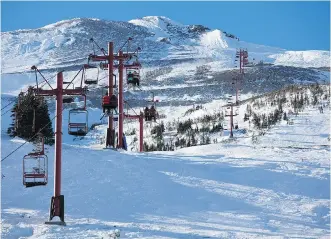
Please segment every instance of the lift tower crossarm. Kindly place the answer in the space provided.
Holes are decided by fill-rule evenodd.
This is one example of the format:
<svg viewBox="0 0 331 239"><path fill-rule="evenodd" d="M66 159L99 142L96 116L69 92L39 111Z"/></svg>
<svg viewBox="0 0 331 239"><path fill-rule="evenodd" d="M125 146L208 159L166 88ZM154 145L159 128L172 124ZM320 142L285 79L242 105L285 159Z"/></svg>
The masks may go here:
<svg viewBox="0 0 331 239"><path fill-rule="evenodd" d="M83 87L83 89L70 89L62 90L62 95L82 95L86 93L86 91ZM58 93L58 89L50 90L45 90L39 89L34 91L36 95L43 96L53 96L57 94Z"/></svg>
<svg viewBox="0 0 331 239"><path fill-rule="evenodd" d="M134 54L128 53L122 53L122 55L116 55L116 53L113 57L114 61L125 60L129 59L127 58L131 58L135 55ZM89 58L90 60L95 61L106 61L110 58L106 55L107 56L101 55L90 55Z"/></svg>
<svg viewBox="0 0 331 239"><path fill-rule="evenodd" d="M126 68L135 69L140 69L141 67L141 65L136 63L132 63L134 64L123 64L123 68L126 69ZM105 70L108 69L108 64L101 63L100 66L101 68ZM118 69L119 67L119 65L117 64L113 66L113 69Z"/></svg>

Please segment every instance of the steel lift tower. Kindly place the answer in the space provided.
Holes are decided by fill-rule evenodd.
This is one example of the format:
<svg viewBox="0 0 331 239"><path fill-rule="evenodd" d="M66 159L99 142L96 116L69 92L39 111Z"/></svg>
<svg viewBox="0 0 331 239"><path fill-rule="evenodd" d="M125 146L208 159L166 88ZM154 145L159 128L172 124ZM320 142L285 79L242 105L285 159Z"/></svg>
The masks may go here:
<svg viewBox="0 0 331 239"><path fill-rule="evenodd" d="M78 96L81 95L85 96L86 92L86 88L78 87L75 89L71 89L63 88L63 73L59 72L57 75L57 88L52 88L48 81L45 79L51 89L49 90L45 90L41 88L38 88L38 81L37 86L34 90L36 95L43 96L56 96L56 112L55 149L54 172L54 196L51 198L50 215L49 221L45 222L45 224L65 225L64 216L64 195L61 195L61 176L62 154L62 122L63 100L63 95L74 95ZM41 74L35 65L30 68ZM60 217L60 221L52 221L55 216Z"/></svg>
<svg viewBox="0 0 331 239"><path fill-rule="evenodd" d="M141 68L140 64L135 63L133 64L125 64L123 62L131 59L136 56L136 52L129 52L123 53L122 49L118 53L114 54L113 42L108 42L108 54L100 55L93 55L93 54L89 56L89 60L95 61L99 61L101 62L106 61L107 63L103 65L102 69L108 69L109 85L108 91L110 96L114 94L113 87L113 75L114 69L118 69L119 78L118 81L118 85L119 89L118 93L119 95L118 100L119 104L118 105L119 112L118 127L119 125L118 134L118 141L117 148L123 148L123 127L124 117L127 117L124 113L123 85L123 72L125 68L135 68L133 67ZM114 136L113 121L113 117L111 114L108 121L108 128L107 132L112 132L107 134L107 141L111 141L114 148ZM143 132L142 128L143 120L140 120L139 115L138 117L140 124L140 146L142 146L143 136ZM137 118L137 116L131 116L127 115L128 118ZM116 60L119 64L113 64ZM142 147L140 147L140 151L144 151ZM133 39L129 38L127 42ZM141 49L138 47L137 51Z"/></svg>

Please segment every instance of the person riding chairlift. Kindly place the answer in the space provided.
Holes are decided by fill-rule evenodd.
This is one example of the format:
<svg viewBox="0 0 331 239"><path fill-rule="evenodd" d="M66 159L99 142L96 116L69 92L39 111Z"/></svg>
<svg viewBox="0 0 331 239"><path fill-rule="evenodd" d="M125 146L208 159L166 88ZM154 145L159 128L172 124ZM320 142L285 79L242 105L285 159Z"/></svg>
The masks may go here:
<svg viewBox="0 0 331 239"><path fill-rule="evenodd" d="M129 72L127 76L127 81L128 85L129 83L133 83L134 81L134 76L132 72Z"/></svg>
<svg viewBox="0 0 331 239"><path fill-rule="evenodd" d="M150 119L151 121L153 117L154 118L154 122L156 122L156 110L154 106L151 106L150 113Z"/></svg>
<svg viewBox="0 0 331 239"><path fill-rule="evenodd" d="M107 113L109 114L111 110L115 110L116 113L116 109L118 105L117 97L114 95L113 94L110 98L107 91L104 96L102 101L103 111L104 114L107 109Z"/></svg>
<svg viewBox="0 0 331 239"><path fill-rule="evenodd" d="M150 111L148 107L148 105L144 110L145 121L150 121Z"/></svg>
<svg viewBox="0 0 331 239"><path fill-rule="evenodd" d="M139 82L140 84L139 79L139 74L135 71L134 70L133 77L133 82L134 86L138 86L139 88Z"/></svg>

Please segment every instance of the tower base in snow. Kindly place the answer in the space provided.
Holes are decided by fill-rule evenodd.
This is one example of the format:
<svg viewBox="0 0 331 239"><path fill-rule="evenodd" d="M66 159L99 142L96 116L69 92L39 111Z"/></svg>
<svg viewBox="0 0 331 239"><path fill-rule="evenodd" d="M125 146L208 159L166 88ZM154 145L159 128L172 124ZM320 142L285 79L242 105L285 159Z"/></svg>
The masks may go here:
<svg viewBox="0 0 331 239"><path fill-rule="evenodd" d="M51 198L50 217L48 222L45 222L45 224L52 225L60 225L65 226L66 224L64 221L64 195L59 195L61 196L54 196ZM52 221L52 219L56 216L60 217L60 221Z"/></svg>

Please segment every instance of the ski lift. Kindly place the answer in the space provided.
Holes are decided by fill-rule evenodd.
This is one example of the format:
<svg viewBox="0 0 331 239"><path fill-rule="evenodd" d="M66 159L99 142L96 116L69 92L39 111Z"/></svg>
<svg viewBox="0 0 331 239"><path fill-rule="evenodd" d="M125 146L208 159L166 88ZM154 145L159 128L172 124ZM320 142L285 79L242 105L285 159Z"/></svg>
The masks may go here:
<svg viewBox="0 0 331 239"><path fill-rule="evenodd" d="M69 112L69 116L68 133L69 135L80 136L84 136L87 134L88 130L88 111L84 109L71 109ZM71 118L78 116L78 115L85 120L82 122L76 122L79 120L74 120Z"/></svg>
<svg viewBox="0 0 331 239"><path fill-rule="evenodd" d="M114 115L114 111L117 114L118 100L117 96L114 94L109 97L108 94L107 90L106 93L103 97L102 95L102 102L101 102L103 110L104 116L103 114L102 118L105 116L110 116Z"/></svg>
<svg viewBox="0 0 331 239"><path fill-rule="evenodd" d="M74 102L74 97L70 96L63 96L63 98L62 102L65 104L69 104ZM73 90L74 88L74 84L71 82L64 81L63 84L64 85L68 85L72 84L73 86Z"/></svg>
<svg viewBox="0 0 331 239"><path fill-rule="evenodd" d="M143 114L145 118L145 121L148 122L152 122L152 120L153 118L156 123L156 119L160 118L158 116L158 112L157 112L155 107L154 106L153 104L149 109L147 105L145 109L144 110L144 114Z"/></svg>
<svg viewBox="0 0 331 239"><path fill-rule="evenodd" d="M118 103L118 99L115 93L111 96L109 100L109 104L105 104L104 100L105 94L108 95L108 90L109 86L103 85L101 85L102 91L101 106L103 110L103 114L100 120L102 119L106 116L113 116L115 121L115 117L118 117L117 112ZM114 75L115 77L115 81L114 88L117 87L116 82L116 75Z"/></svg>
<svg viewBox="0 0 331 239"><path fill-rule="evenodd" d="M88 130L88 111L84 109L71 109L69 112L69 116L68 133L69 135L80 136L84 136L87 134ZM74 119L73 118L73 117L78 118L77 116L81 116L79 118L83 119L81 123L80 120Z"/></svg>
<svg viewBox="0 0 331 239"><path fill-rule="evenodd" d="M87 85L96 85L98 83L99 77L99 67L93 66L94 65L85 64L84 67L84 76L83 74L84 79L84 83ZM97 68L97 76L96 80L95 78L91 79L93 78L87 78L86 71L86 69L95 69L93 68Z"/></svg>
<svg viewBox="0 0 331 239"><path fill-rule="evenodd" d="M145 121L149 122L153 121L152 120L153 117L155 122L159 117L159 115L156 109L156 102L160 102L155 98L154 92L152 92L152 99L147 102L151 102L152 104L151 108L149 109L147 105L144 111L144 113Z"/></svg>
<svg viewBox="0 0 331 239"><path fill-rule="evenodd" d="M48 159L46 155L44 153L44 139L41 135L41 143L40 148L38 152L29 153L29 154L24 156L23 159L23 185L26 187L43 186L47 185L48 179Z"/></svg>
<svg viewBox="0 0 331 239"><path fill-rule="evenodd" d="M140 82L140 72L141 64L137 61L129 67L126 67L127 84L130 84L139 86Z"/></svg>
<svg viewBox="0 0 331 239"><path fill-rule="evenodd" d="M83 108L71 109L69 112L68 135L80 136L84 136L87 134L88 130L88 112L86 109L86 97L84 94L84 106Z"/></svg>

